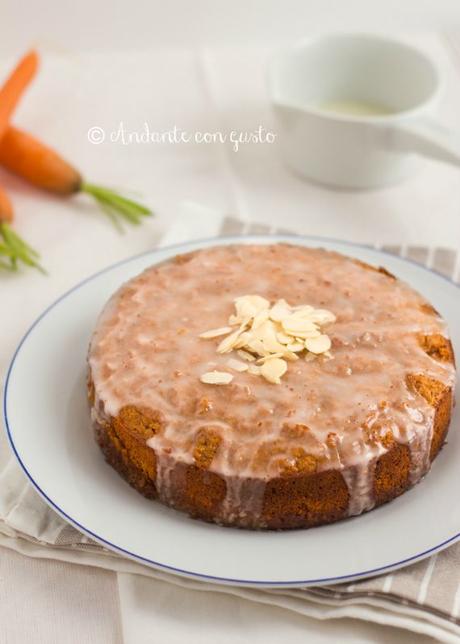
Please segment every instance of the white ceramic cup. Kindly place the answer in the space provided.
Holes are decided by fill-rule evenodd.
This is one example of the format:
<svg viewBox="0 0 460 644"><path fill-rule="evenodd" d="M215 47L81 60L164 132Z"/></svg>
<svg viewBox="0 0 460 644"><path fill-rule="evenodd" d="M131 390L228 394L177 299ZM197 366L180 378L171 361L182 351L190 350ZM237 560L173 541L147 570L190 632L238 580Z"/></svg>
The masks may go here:
<svg viewBox="0 0 460 644"><path fill-rule="evenodd" d="M374 188L402 180L414 172L423 156L460 165L460 137L432 119L441 93L442 77L436 65L427 55L408 45L382 36L358 34L336 34L312 38L298 44L274 57L269 66L269 90L276 117L278 139L285 161L296 173L315 181L344 188ZM322 107L343 102L384 107L384 113L364 115L346 113Z"/></svg>

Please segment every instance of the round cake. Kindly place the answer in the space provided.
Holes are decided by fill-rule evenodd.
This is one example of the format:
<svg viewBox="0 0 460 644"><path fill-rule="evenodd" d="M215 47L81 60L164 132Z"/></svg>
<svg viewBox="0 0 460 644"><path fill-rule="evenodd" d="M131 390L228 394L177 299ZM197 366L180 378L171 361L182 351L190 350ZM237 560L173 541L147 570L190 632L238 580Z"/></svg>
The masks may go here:
<svg viewBox="0 0 460 644"><path fill-rule="evenodd" d="M334 252L286 244L258 245L216 246L186 254L150 268L121 287L108 302L99 319L89 347L88 393L95 436L108 462L140 493L199 519L240 527L282 529L316 526L365 512L400 495L424 477L445 441L452 409L455 378L454 355L444 320L421 295L386 271Z"/></svg>

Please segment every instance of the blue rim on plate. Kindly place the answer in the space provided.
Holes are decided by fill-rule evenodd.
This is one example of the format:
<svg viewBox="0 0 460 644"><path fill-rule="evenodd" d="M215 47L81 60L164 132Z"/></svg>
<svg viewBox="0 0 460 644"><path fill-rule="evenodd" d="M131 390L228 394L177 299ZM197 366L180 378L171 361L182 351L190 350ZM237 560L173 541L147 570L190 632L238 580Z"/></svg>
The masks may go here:
<svg viewBox="0 0 460 644"><path fill-rule="evenodd" d="M417 561L442 550L460 539L460 532L428 549L402 560L371 569L345 575L283 582L273 581L248 580L214 576L174 567L134 553L105 539L74 519L57 505L41 488L28 471L15 446L8 419L7 408L8 386L13 367L21 348L38 323L56 306L69 295L97 277L115 268L160 250L171 249L183 247L185 243L202 244L214 241L218 246L220 241L244 243L253 239L269 238L269 235L246 235L242 236L226 236L193 240L146 251L119 261L89 276L64 293L45 309L35 320L24 335L15 350L8 368L4 387L3 406L3 413L8 441L24 473L42 498L62 517L85 534L101 544L138 562L149 565L157 569L200 580L224 584L260 587L296 587L337 583L358 578L364 578L391 571ZM438 271L424 266L409 258L401 257L368 245L328 237L288 234L283 234L275 237L293 241L298 240L333 243L374 251L416 266L421 269L437 275L460 290L460 285Z"/></svg>

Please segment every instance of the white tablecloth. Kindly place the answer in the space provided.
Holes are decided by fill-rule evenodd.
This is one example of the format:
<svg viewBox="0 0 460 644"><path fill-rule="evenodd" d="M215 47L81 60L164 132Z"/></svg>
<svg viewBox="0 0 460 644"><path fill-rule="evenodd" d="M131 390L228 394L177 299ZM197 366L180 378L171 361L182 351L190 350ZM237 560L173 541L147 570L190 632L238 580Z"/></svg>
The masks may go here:
<svg viewBox="0 0 460 644"><path fill-rule="evenodd" d="M76 282L112 262L153 247L180 212L179 202L189 199L263 223L303 230L310 234L385 244L426 244L451 247L460 239L459 197L460 173L455 169L428 162L422 172L407 183L383 191L360 193L334 192L302 182L281 167L274 145L244 145L237 154L225 145L185 144L89 144L86 131L96 125L108 132L116 130L121 120L130 130L141 130L146 121L152 131L167 131L176 126L190 132L252 130L261 125L272 127L264 86L264 66L268 49L234 49L191 50L134 54L45 55L41 75L18 112L17 122L54 144L96 182L133 188L156 210L157 216L139 229L131 229L121 236L82 197L68 202L45 196L0 173L0 181L11 191L17 213L17 230L42 252L50 278L31 272L2 276L0 367L3 374L15 346L28 326L47 304ZM132 592L117 583L116 574L68 564L24 558L3 548L0 552L0 637L9 643L36 642L102 642L133 641L134 626L129 620ZM323 624L278 609L264 608L234 597L188 592L159 583L151 609L157 618L157 630L144 641L273 641L307 641L412 642L412 634L347 619ZM441 111L444 122L459 126L460 88L458 75L439 37L421 38L421 44L437 56L447 75L447 95ZM0 440L0 464L8 458L3 436Z"/></svg>

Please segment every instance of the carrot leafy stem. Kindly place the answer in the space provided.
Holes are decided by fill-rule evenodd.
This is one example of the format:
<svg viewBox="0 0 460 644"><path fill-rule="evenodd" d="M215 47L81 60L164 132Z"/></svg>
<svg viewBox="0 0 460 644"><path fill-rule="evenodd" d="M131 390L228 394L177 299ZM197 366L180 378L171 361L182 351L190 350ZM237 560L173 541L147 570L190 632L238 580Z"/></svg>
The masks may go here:
<svg viewBox="0 0 460 644"><path fill-rule="evenodd" d="M0 222L0 237L3 241L0 244L0 267L12 270L17 270L19 261L28 266L33 267L45 274L47 273L38 262L39 254L12 230L8 223L4 222Z"/></svg>
<svg viewBox="0 0 460 644"><path fill-rule="evenodd" d="M84 182L81 186L81 191L93 197L101 208L109 217L116 227L120 228L119 217L132 224L138 225L142 222L142 218L152 214L151 210L144 206L132 200L121 195L117 192L111 189Z"/></svg>

